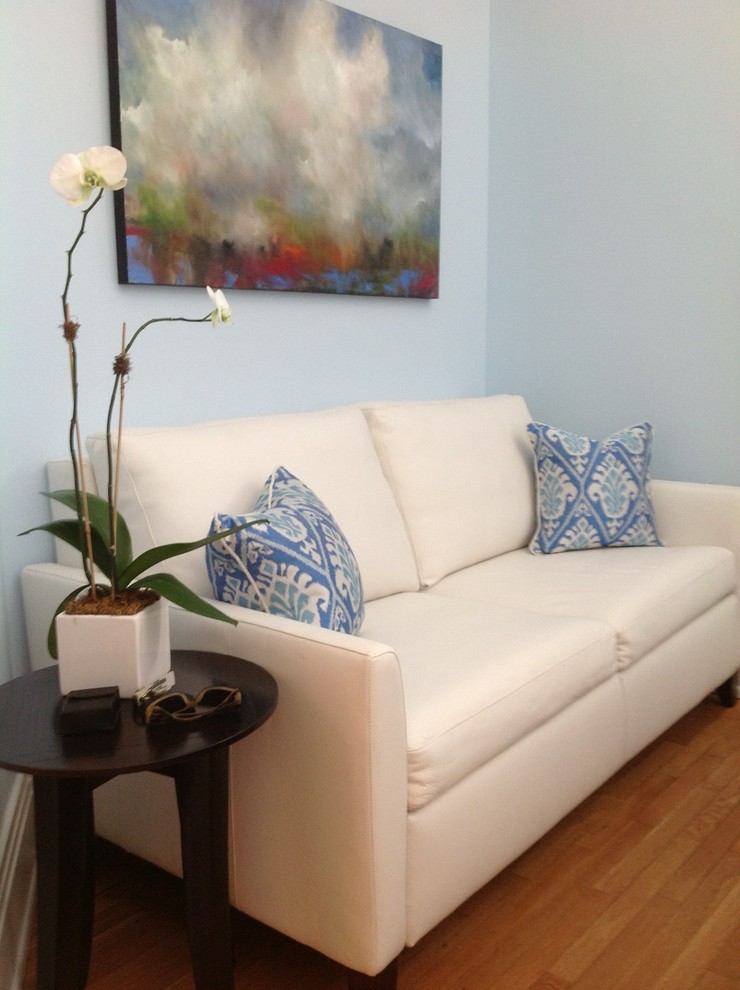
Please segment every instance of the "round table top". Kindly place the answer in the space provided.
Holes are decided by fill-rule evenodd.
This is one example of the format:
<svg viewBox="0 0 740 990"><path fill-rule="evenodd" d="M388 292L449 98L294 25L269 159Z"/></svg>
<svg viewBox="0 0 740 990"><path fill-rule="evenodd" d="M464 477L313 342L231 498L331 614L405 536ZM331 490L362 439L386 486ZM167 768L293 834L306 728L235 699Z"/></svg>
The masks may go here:
<svg viewBox="0 0 740 990"><path fill-rule="evenodd" d="M239 688L242 695L241 706L192 723L168 721L147 726L134 716L133 699L121 699L120 717L114 730L62 735L57 724L61 698L56 665L33 672L0 685L0 766L10 770L41 776L66 777L106 777L124 773L165 768L181 762L189 757L233 743L253 731L269 718L277 705L278 689L273 676L253 662L221 654L197 651L172 651L175 685L172 690L194 695L205 686L222 685Z"/></svg>

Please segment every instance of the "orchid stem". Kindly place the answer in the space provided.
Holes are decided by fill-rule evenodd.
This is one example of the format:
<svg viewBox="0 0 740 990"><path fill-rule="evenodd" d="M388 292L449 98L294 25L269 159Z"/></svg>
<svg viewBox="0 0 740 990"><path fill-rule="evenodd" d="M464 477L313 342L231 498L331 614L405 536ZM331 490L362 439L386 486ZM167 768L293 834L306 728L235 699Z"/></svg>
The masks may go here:
<svg viewBox="0 0 740 990"><path fill-rule="evenodd" d="M87 218L89 214L99 202L105 190L101 188L96 197L89 207L82 211L82 219L79 231L74 241L67 252L67 274L64 288L62 296L63 309L65 313L65 322L68 318L68 304L67 299L72 276L72 256L78 244L85 232Z"/></svg>
<svg viewBox="0 0 740 990"><path fill-rule="evenodd" d="M114 560L116 559L117 548L118 516L118 507L121 461L122 435L125 387L126 380L125 376L121 375L120 381L118 430L113 492L111 529L112 535L111 553ZM121 353L126 354L126 325L125 320L122 325ZM113 573L117 575L117 568L113 567ZM114 595L117 589L114 587L113 591Z"/></svg>
<svg viewBox="0 0 740 990"><path fill-rule="evenodd" d="M82 450L78 411L78 392L76 346L70 338L68 345L73 402L73 408L70 426L70 453L72 461L75 493L79 520L83 535L85 550L82 555L84 571L90 587L93 600L97 597L92 543L85 474L82 455ZM65 324L69 322L69 304L64 301Z"/></svg>
<svg viewBox="0 0 740 990"><path fill-rule="evenodd" d="M147 321L138 328L130 340L125 348L125 353L129 352L140 333L145 329L152 324L162 322L195 323L207 322L211 318L210 314L200 318L174 317L165 317L153 318Z"/></svg>
<svg viewBox="0 0 740 990"><path fill-rule="evenodd" d="M83 568L91 590L91 597L96 598L96 585L89 512L83 460L78 411L78 395L77 358L75 340L77 327L72 328L68 298L72 275L72 256L84 233L88 215L101 199L103 192L102 188L93 202L83 211L80 227L76 237L67 253L67 274L61 299L63 311L65 336L68 343L72 396L72 415L70 423L69 445L73 469L73 475L78 517L82 531L81 535L85 548L82 554Z"/></svg>

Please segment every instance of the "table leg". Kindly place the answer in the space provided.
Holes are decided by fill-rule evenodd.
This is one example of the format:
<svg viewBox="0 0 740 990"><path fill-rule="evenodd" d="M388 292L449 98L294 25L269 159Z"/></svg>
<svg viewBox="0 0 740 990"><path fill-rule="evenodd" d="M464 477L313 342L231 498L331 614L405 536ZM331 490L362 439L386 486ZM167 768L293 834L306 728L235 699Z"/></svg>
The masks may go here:
<svg viewBox="0 0 740 990"><path fill-rule="evenodd" d="M224 747L188 760L173 769L176 785L182 844L182 855L188 934L196 990L234 990L234 965L229 897L228 856L228 748Z"/></svg>
<svg viewBox="0 0 740 990"><path fill-rule="evenodd" d="M36 776L34 780L35 834L37 865L38 963L38 990L81 990L86 986L90 957L94 908L94 816L92 794L94 787L90 781L76 778L58 779Z"/></svg>

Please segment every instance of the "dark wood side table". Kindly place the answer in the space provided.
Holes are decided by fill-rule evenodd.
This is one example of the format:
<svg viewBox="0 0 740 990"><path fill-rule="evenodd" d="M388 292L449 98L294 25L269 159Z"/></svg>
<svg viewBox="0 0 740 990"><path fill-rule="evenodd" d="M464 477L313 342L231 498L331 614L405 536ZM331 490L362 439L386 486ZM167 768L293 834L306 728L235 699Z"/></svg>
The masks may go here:
<svg viewBox="0 0 740 990"><path fill-rule="evenodd" d="M175 781L180 822L187 928L197 990L233 990L233 961L228 881L228 747L263 724L276 708L278 693L273 676L254 663L219 654L191 651L172 651L175 689L193 695L205 686L218 684L238 687L243 695L240 708L201 720L195 725L168 723L147 727L135 719L133 701L122 698L120 722L114 731L62 736L57 728L60 697L57 667L48 667L0 685L0 767L34 776L38 901L38 990L84 990L88 977L94 910L94 827L93 790L116 775L146 770L171 775Z"/></svg>

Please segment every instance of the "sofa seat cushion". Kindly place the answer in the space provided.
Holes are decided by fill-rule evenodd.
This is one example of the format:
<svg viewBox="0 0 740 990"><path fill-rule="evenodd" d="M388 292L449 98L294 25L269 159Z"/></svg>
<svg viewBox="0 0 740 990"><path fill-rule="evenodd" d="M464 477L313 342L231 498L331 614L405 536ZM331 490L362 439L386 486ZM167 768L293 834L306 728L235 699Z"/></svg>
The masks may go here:
<svg viewBox="0 0 740 990"><path fill-rule="evenodd" d="M532 613L476 601L463 601L419 592L399 595L368 603L362 636L393 644L401 667L407 717L409 809L421 807L617 672L615 633L604 622Z"/></svg>
<svg viewBox="0 0 740 990"><path fill-rule="evenodd" d="M360 409L345 407L317 412L250 417L174 427L126 428L123 437L119 508L129 525L136 553L158 544L201 539L207 534L214 514L240 515L252 508L268 475L281 463L308 485L325 504L355 552L367 599L419 588L415 561L401 515L379 463L364 415ZM212 594L202 550L166 561L169 570L202 596ZM107 464L104 435L94 433L87 442L99 492L106 490Z"/></svg>
<svg viewBox="0 0 740 990"><path fill-rule="evenodd" d="M526 429L531 417L522 396L500 395L490 397L368 406L365 411L381 463L403 514L416 556L422 585L431 586L446 575L470 565L527 544L535 527L535 506L532 455Z"/></svg>
<svg viewBox="0 0 740 990"><path fill-rule="evenodd" d="M594 549L583 552L535 556L526 551L516 551L448 576L431 591L446 597L472 598L527 611L534 610L552 615L588 617L609 624L617 633L619 667L626 668L735 590L735 562L732 552L720 547L687 546L683 547L639 547Z"/></svg>

